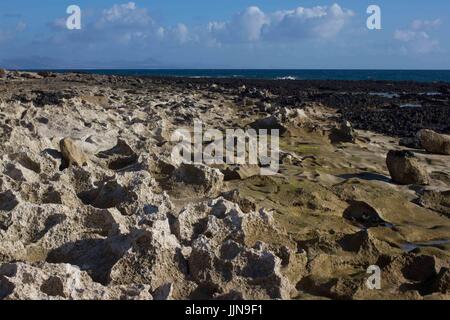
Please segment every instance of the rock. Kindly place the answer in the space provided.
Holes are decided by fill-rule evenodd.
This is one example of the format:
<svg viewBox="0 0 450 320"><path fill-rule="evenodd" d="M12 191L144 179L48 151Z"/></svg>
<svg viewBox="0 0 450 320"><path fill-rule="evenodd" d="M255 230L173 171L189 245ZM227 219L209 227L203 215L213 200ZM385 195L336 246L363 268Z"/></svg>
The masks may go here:
<svg viewBox="0 0 450 320"><path fill-rule="evenodd" d="M212 195L216 194L221 191L223 185L224 179L224 175L218 170L202 164L190 164L182 163L173 173L176 179L185 183L188 184L200 186L206 189L208 194Z"/></svg>
<svg viewBox="0 0 450 320"><path fill-rule="evenodd" d="M279 130L280 135L284 134L287 130L288 129L284 126L279 118L275 116L271 116L266 118L258 120L250 124L250 127L256 130L268 130L268 134L270 134L270 130Z"/></svg>
<svg viewBox="0 0 450 320"><path fill-rule="evenodd" d="M419 204L425 207L443 214L450 218L450 190L441 192L432 190L424 190L424 191L419 200Z"/></svg>
<svg viewBox="0 0 450 320"><path fill-rule="evenodd" d="M67 264L56 264L40 263L33 265L18 262L16 263L4 264L0 266L0 299L15 300L116 300L136 299L139 300L148 300L153 298L149 292L149 286L145 285L113 286L107 287L93 281L87 273L74 266Z"/></svg>
<svg viewBox="0 0 450 320"><path fill-rule="evenodd" d="M387 166L393 181L399 184L407 185L410 184L426 185L429 184L430 179L426 169L412 153L408 151L396 151L390 150L387 156Z"/></svg>
<svg viewBox="0 0 450 320"><path fill-rule="evenodd" d="M170 300L172 299L173 289L173 284L171 283L166 283L155 290L152 295L155 301L156 300Z"/></svg>
<svg viewBox="0 0 450 320"><path fill-rule="evenodd" d="M4 69L0 68L0 78L6 78L7 74L7 71Z"/></svg>
<svg viewBox="0 0 450 320"><path fill-rule="evenodd" d="M289 299L293 288L287 278L281 274L281 260L273 252L269 251L264 243L259 242L252 248L246 248L231 240L223 243L218 249L213 244L211 240L202 235L194 241L192 248L192 253L189 259L189 268L191 276L199 283L213 293L214 297L222 294L226 295L230 292L234 291L235 284L240 283L240 295L245 299Z"/></svg>
<svg viewBox="0 0 450 320"><path fill-rule="evenodd" d="M238 166L227 166L227 168L221 170L221 171L224 175L224 180L226 181L237 180L244 180L252 177L261 175L261 171L262 169L257 165L240 165Z"/></svg>
<svg viewBox="0 0 450 320"><path fill-rule="evenodd" d="M256 204L251 200L247 198L240 195L240 193L239 189L235 189L224 193L222 193L222 197L227 200L235 203L238 204L241 209L244 213L248 213L256 210Z"/></svg>
<svg viewBox="0 0 450 320"><path fill-rule="evenodd" d="M187 271L185 259L182 254L182 249L176 237L171 233L168 218L155 220L151 226L148 226L144 229L134 231L130 236L132 241L130 247L120 259L112 266L110 274L111 284L116 285L130 285L134 283L144 283L149 284L151 289L160 299L173 297L177 298L185 280L185 275ZM170 288L167 283L171 283Z"/></svg>
<svg viewBox="0 0 450 320"><path fill-rule="evenodd" d="M95 155L99 159L103 166L109 169L117 171L122 170L136 163L138 156L133 150L127 143L128 142L118 138L116 146L108 150L102 151Z"/></svg>
<svg viewBox="0 0 450 320"><path fill-rule="evenodd" d="M68 167L72 165L78 166L80 167L86 165L88 160L88 157L83 150L81 146L81 141L70 138L65 138L60 141L60 149L64 162L63 167Z"/></svg>
<svg viewBox="0 0 450 320"><path fill-rule="evenodd" d="M356 135L354 130L350 122L348 121L342 121L341 123L334 128L332 130L330 134L330 139L332 143L354 143L356 139Z"/></svg>
<svg viewBox="0 0 450 320"><path fill-rule="evenodd" d="M349 220L351 223L363 228L369 228L381 226L386 226L388 223L382 219L377 211L371 206L365 202L359 201L351 201L349 207L345 210L343 215L345 219Z"/></svg>
<svg viewBox="0 0 450 320"><path fill-rule="evenodd" d="M450 270L447 268L441 268L440 272L439 273L436 277L431 285L431 291L433 292L437 292L445 294L450 292Z"/></svg>
<svg viewBox="0 0 450 320"><path fill-rule="evenodd" d="M43 77L37 73L35 72L21 72L20 75L20 77L27 79L42 79Z"/></svg>
<svg viewBox="0 0 450 320"><path fill-rule="evenodd" d="M424 129L424 130L419 131L418 136L422 147L428 152L437 154L450 155L450 136L437 133L431 130Z"/></svg>

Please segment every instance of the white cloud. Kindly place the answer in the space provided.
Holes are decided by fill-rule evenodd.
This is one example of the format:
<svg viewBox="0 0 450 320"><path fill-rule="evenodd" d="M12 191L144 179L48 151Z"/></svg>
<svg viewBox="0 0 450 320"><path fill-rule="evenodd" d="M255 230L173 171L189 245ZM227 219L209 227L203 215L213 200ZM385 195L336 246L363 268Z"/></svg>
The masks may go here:
<svg viewBox="0 0 450 320"><path fill-rule="evenodd" d="M401 50L405 53L413 53L422 55L431 53L440 50L440 44L438 40L432 38L429 33L429 30L439 27L441 23L441 20L437 19L432 21L424 20L414 20L408 29L399 29L394 32L394 39L402 43Z"/></svg>
<svg viewBox="0 0 450 320"><path fill-rule="evenodd" d="M414 20L411 24L411 29L416 30L425 30L432 29L436 28L440 26L442 22L440 19L435 19L435 20L428 21L430 20Z"/></svg>
<svg viewBox="0 0 450 320"><path fill-rule="evenodd" d="M135 27L143 27L151 25L153 22L153 20L148 12L146 8L138 8L134 2L130 2L125 4L115 4L110 8L103 11L101 18L97 26L114 25L126 26Z"/></svg>
<svg viewBox="0 0 450 320"><path fill-rule="evenodd" d="M329 7L323 6L319 6L311 8L306 8L300 7L294 10L288 11L280 11L273 14L272 23L266 27L265 33L272 39L279 39L288 38L292 39L313 38L330 38L336 36L343 28L348 21L354 14L352 11L343 9L336 3Z"/></svg>
<svg viewBox="0 0 450 320"><path fill-rule="evenodd" d="M266 24L270 22L267 16L258 7L254 6L246 9L246 10L235 15L230 22L210 22L208 26L208 30L211 36L219 41L232 42L251 42L260 40L262 28Z"/></svg>
<svg viewBox="0 0 450 320"><path fill-rule="evenodd" d="M307 38L330 38L336 36L343 28L348 21L354 14L352 11L341 8L337 3L330 6L318 6L310 8L299 7L295 9L272 12L267 14L257 7L249 7L245 11L234 16L232 20L228 22L211 22L208 26L208 30L211 36L218 41L229 42L254 42L262 40L269 40L273 41L284 40L297 40Z"/></svg>

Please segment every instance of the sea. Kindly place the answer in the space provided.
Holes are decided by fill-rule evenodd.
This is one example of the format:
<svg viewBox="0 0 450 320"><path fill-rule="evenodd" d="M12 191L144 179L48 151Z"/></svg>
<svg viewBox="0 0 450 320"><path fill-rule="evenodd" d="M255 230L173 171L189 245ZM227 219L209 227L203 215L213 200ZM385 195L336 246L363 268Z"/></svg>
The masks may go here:
<svg viewBox="0 0 450 320"><path fill-rule="evenodd" d="M254 79L291 80L371 80L402 81L433 82L445 82L450 83L450 70L302 70L294 69L290 70L286 69L266 69L268 70L260 69L97 69L84 69L82 70L53 70L51 71L66 72L73 71L106 75L119 75L148 76L179 77L204 78L231 78Z"/></svg>

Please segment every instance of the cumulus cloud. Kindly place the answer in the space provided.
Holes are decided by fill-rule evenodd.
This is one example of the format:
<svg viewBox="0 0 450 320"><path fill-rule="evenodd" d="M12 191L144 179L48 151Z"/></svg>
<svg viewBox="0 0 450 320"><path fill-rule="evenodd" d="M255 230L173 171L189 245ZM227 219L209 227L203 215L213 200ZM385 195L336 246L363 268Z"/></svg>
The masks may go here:
<svg viewBox="0 0 450 320"><path fill-rule="evenodd" d="M57 19L47 25L52 31L60 31L52 36L50 40L52 42L61 43L68 40L72 43L78 43L89 44L97 47L106 46L114 44L133 45L144 47L163 43L184 44L189 42L196 38L185 24L179 23L172 27L165 27L158 24L147 9L140 7L135 2L130 2L122 4L115 4L111 7L91 15L90 20L83 16L82 29L76 32L69 31L66 27L66 17Z"/></svg>
<svg viewBox="0 0 450 320"><path fill-rule="evenodd" d="M122 27L147 27L153 25L154 22L147 9L137 7L134 2L130 2L125 4L114 4L111 8L103 10L100 20L96 23L96 27L100 28L107 27L112 25Z"/></svg>
<svg viewBox="0 0 450 320"><path fill-rule="evenodd" d="M208 30L211 36L220 42L254 42L264 40L276 41L289 40L296 40L308 38L330 38L336 36L354 14L351 10L344 9L337 4L329 6L318 6L310 8L301 7L291 10L287 10L265 13L257 7L250 7L241 13L236 14L230 22L211 22L208 26Z"/></svg>
<svg viewBox="0 0 450 320"><path fill-rule="evenodd" d="M251 42L260 40L262 29L266 24L270 23L270 21L266 14L257 7L253 6L240 13L236 14L230 22L210 22L208 26L208 30L213 38L227 42Z"/></svg>
<svg viewBox="0 0 450 320"><path fill-rule="evenodd" d="M424 20L414 20L411 24L408 29L397 29L394 33L394 39L402 43L401 49L404 53L427 54L440 50L440 45L439 41L435 39L430 36L429 31L436 28L440 26L441 20L437 19L432 21Z"/></svg>

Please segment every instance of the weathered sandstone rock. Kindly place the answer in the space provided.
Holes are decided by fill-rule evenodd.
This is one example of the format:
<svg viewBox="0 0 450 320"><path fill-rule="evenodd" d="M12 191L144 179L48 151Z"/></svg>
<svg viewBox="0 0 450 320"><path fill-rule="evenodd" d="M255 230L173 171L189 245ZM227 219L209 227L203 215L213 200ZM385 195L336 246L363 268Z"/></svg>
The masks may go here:
<svg viewBox="0 0 450 320"><path fill-rule="evenodd" d="M437 133L431 130L421 130L418 134L419 139L422 146L425 150L431 153L447 155L450 155L450 136Z"/></svg>
<svg viewBox="0 0 450 320"><path fill-rule="evenodd" d="M429 176L426 169L412 153L407 151L394 151L390 150L387 156L387 166L391 176L394 182L405 185L410 184L414 184L425 185L429 183Z"/></svg>
<svg viewBox="0 0 450 320"><path fill-rule="evenodd" d="M81 146L81 141L78 141L71 138L65 138L60 141L60 148L63 158L67 166L75 165L76 166L83 166L87 164L88 158Z"/></svg>

